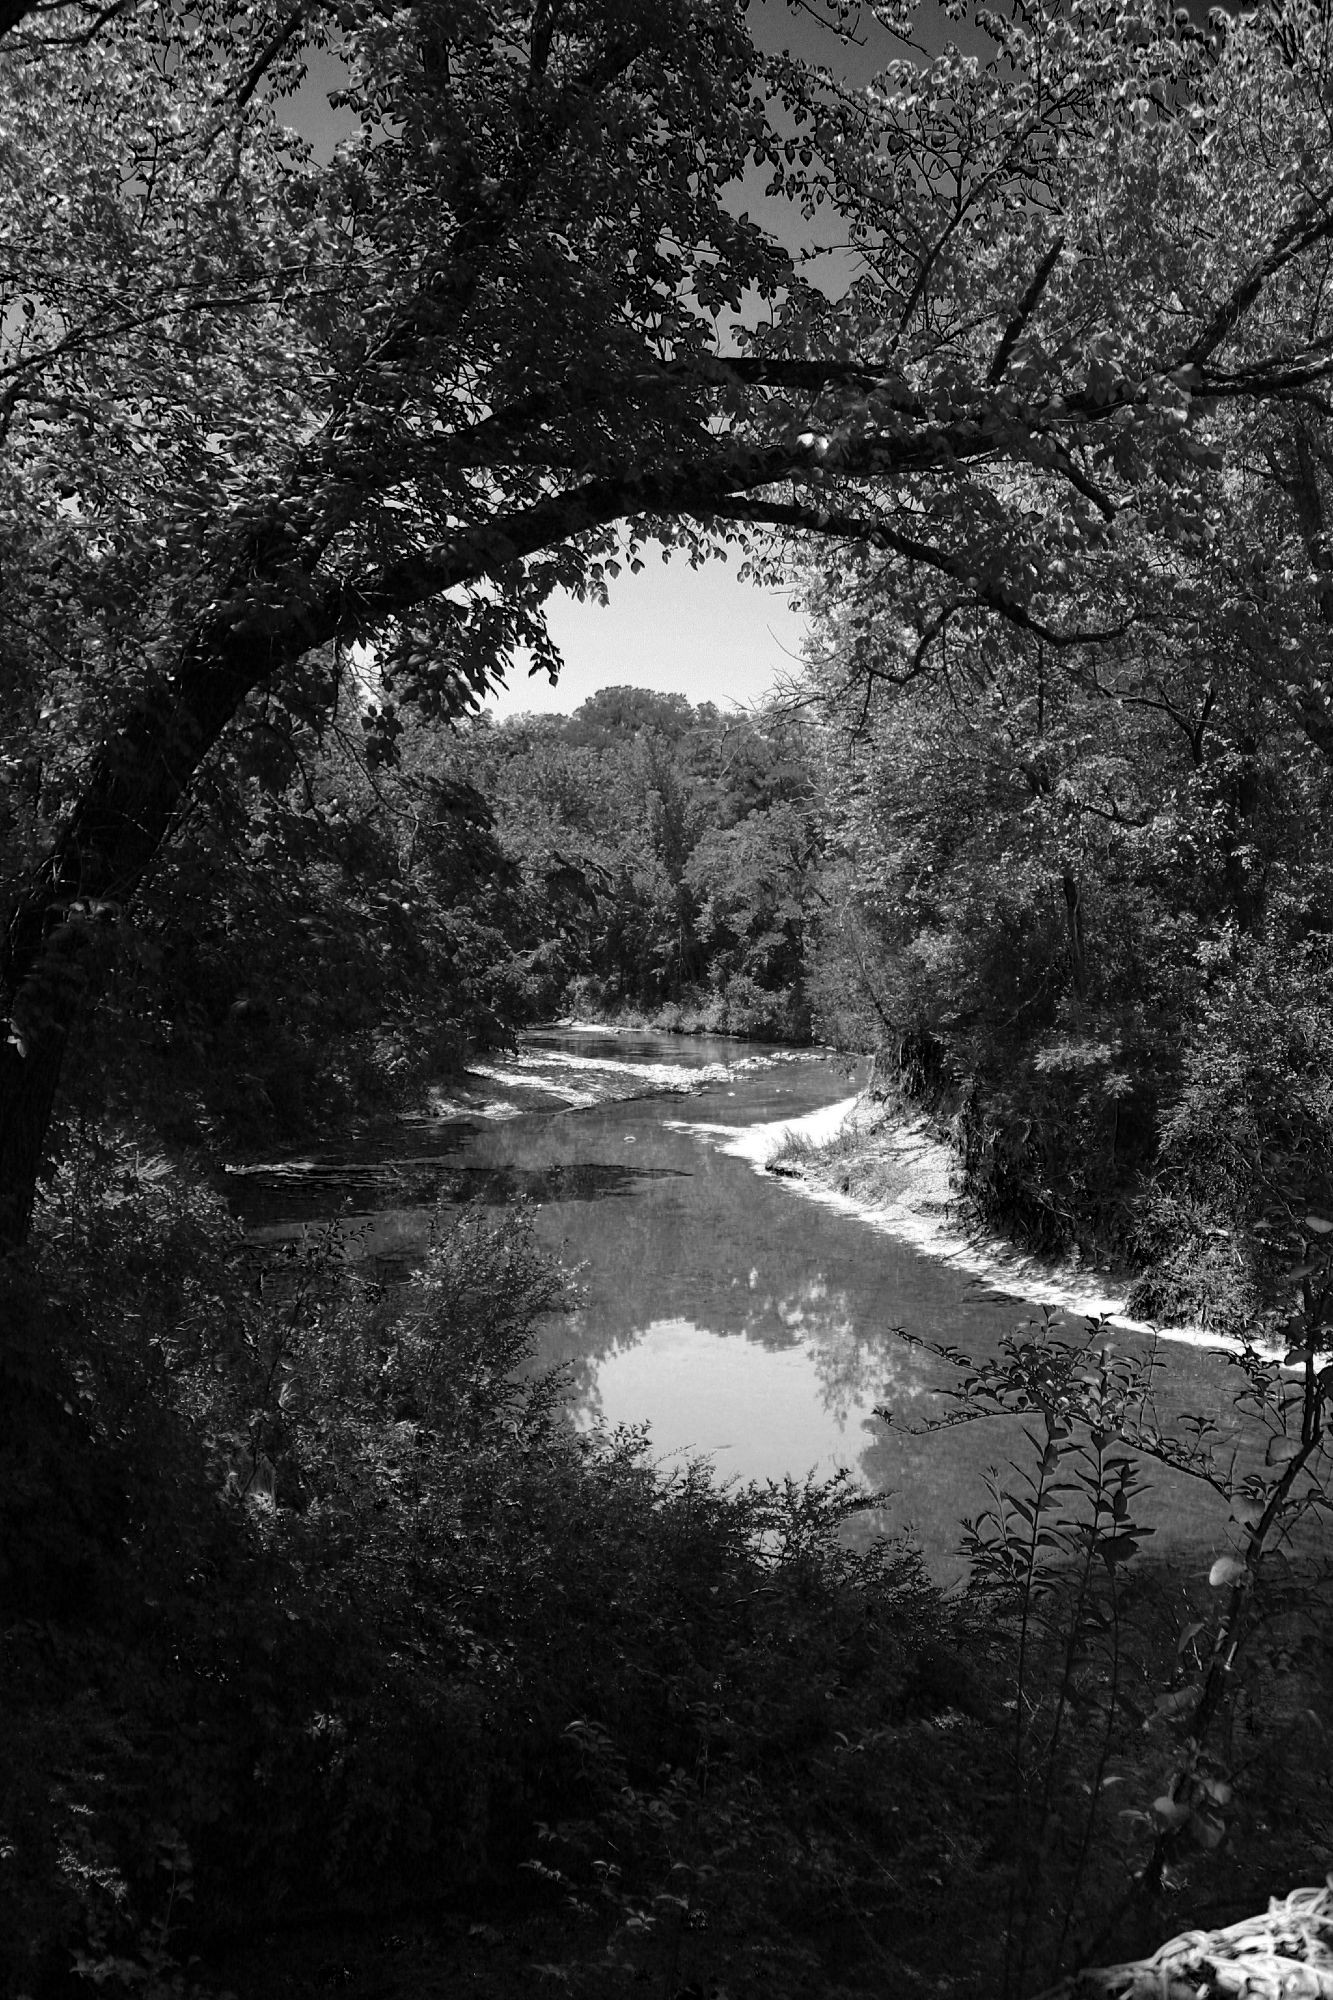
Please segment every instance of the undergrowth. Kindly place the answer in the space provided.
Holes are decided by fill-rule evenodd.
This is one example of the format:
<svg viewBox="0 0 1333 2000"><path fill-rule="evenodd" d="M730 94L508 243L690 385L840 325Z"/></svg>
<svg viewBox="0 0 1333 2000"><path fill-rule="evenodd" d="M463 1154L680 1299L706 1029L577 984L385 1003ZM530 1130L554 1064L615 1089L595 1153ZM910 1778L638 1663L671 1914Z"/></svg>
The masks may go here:
<svg viewBox="0 0 1333 2000"><path fill-rule="evenodd" d="M564 1284L518 1215L495 1229L469 1215L438 1231L420 1275L394 1292L367 1284L327 1240L312 1239L275 1264L256 1261L208 1196L153 1159L123 1154L47 1215L44 1239L6 1279L0 1482L4 1649L0 1675L0 1988L8 1997L84 1984L165 1994L191 1958L264 1928L501 1898L592 1903L613 1920L598 1949L625 1950L680 1908L682 1870L698 1871L690 1908L768 1910L780 1933L868 1871L879 1882L892 1854L907 1883L941 1841L938 1811L886 1804L901 1759L918 1762L923 1648L948 1634L953 1619L901 1547L847 1548L839 1532L857 1503L846 1485L725 1489L702 1467L659 1478L641 1434L580 1438L564 1422L557 1381L524 1374L534 1319L560 1305ZM852 1776L875 1769L878 1799L851 1806ZM737 1859L713 1889L709 1856L725 1846Z"/></svg>
<svg viewBox="0 0 1333 2000"><path fill-rule="evenodd" d="M746 1996L1022 1991L1106 1941L1150 1940L1173 1882L1199 1897L1253 1894L1264 1869L1303 1869L1330 1821L1328 1763L1307 1716L1326 1707L1323 1617L1293 1537L1322 1505L1324 1292L1308 1295L1297 1378L1252 1353L1236 1384L1259 1449L1231 1465L1205 1423L1155 1429L1149 1379L1095 1330L1082 1345L1040 1328L963 1371L960 1416L1018 1420L1018 1445L969 1535L972 1589L946 1603L908 1548L848 1532L861 1501L848 1483L726 1488L702 1465L661 1476L641 1432L579 1437L562 1417L559 1381L528 1373L533 1322L562 1304L565 1285L521 1217L441 1223L417 1278L392 1291L367 1283L329 1238L264 1262L230 1229L215 1200L160 1161L121 1150L54 1194L32 1256L6 1274L0 1375L0 1989L8 2000L76 1991L219 1992L238 1947L262 1933L299 1954L312 1925L464 1913L546 1924L561 1942L545 1976L590 2000L636 1981L669 1997L694 1989ZM1231 1510L1231 1543L1207 1586L1149 1561L1144 1484L1153 1460L1206 1482Z"/></svg>

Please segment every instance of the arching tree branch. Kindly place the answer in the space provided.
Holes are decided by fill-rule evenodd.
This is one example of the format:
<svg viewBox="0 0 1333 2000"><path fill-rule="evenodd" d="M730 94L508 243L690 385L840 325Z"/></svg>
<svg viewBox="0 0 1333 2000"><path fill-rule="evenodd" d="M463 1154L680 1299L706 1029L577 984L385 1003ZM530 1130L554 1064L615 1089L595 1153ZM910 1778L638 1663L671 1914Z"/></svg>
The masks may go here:
<svg viewBox="0 0 1333 2000"><path fill-rule="evenodd" d="M923 564L965 586L976 604L1052 645L1063 648L1106 643L1123 636L1135 621L1130 616L1111 626L1062 628L1049 625L998 585L979 581L969 575L966 561L939 546L908 535L879 520L790 503L738 499L714 510L727 518L887 550Z"/></svg>

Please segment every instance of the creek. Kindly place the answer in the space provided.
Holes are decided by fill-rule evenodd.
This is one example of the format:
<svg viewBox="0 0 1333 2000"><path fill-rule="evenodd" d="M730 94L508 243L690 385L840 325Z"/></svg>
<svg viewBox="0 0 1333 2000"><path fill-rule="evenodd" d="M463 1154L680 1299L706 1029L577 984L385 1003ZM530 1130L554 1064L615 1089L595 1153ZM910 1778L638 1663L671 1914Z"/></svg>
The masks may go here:
<svg viewBox="0 0 1333 2000"><path fill-rule="evenodd" d="M824 1054L662 1034L554 1027L525 1034L520 1049L441 1085L425 1114L378 1125L350 1152L313 1152L228 1174L232 1204L257 1242L278 1242L314 1225L334 1225L346 1252L401 1274L421 1255L438 1208L528 1203L537 1235L576 1273L578 1305L541 1326L536 1366L566 1369L568 1409L577 1425L650 1425L652 1456L666 1467L703 1454L722 1476L765 1480L848 1471L865 1491L883 1496L875 1522L914 1534L941 1580L959 1575L958 1522L986 1505L986 1469L1022 1449L1017 1425L967 1424L922 1436L911 1428L956 1408L946 1394L958 1376L933 1350L941 1342L981 1356L1041 1308L876 1226L866 1215L812 1200L800 1184L763 1171L781 1128L838 1106L858 1082ZM1156 1524L1153 1552L1203 1564L1224 1545L1224 1513L1200 1487L1157 1472L1144 1514ZM1234 1433L1233 1380L1219 1356L1186 1344L1166 1345L1157 1401L1164 1423L1182 1411L1206 1413Z"/></svg>

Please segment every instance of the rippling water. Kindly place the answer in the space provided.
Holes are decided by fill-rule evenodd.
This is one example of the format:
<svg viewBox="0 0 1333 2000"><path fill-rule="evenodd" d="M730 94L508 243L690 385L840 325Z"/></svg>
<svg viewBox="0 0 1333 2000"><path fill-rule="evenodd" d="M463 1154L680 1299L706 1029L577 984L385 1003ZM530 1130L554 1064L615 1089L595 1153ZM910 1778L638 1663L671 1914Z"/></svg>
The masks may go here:
<svg viewBox="0 0 1333 2000"><path fill-rule="evenodd" d="M569 1409L579 1424L650 1424L654 1455L667 1462L704 1453L725 1476L773 1478L849 1470L868 1491L884 1494L883 1522L915 1532L940 1575L956 1573L957 1520L984 1504L986 1468L1018 1447L1015 1430L971 1425L920 1438L900 1427L946 1413L953 1374L923 1343L943 1342L985 1353L1034 1307L843 1210L809 1200L796 1185L762 1172L771 1129L846 1101L855 1081L828 1057L706 1039L554 1028L529 1034L518 1057L494 1060L440 1089L427 1116L386 1123L349 1154L286 1159L230 1177L236 1207L259 1240L279 1238L312 1221L335 1219L352 1252L403 1269L420 1253L437 1205L529 1203L538 1233L577 1272L582 1304L541 1328L539 1363L567 1369ZM1226 1375L1214 1355L1173 1348L1161 1396L1163 1416L1198 1408L1232 1425ZM1166 1489L1158 1544L1211 1546L1221 1525L1192 1489ZM901 1422L891 1428L874 1412L887 1406Z"/></svg>

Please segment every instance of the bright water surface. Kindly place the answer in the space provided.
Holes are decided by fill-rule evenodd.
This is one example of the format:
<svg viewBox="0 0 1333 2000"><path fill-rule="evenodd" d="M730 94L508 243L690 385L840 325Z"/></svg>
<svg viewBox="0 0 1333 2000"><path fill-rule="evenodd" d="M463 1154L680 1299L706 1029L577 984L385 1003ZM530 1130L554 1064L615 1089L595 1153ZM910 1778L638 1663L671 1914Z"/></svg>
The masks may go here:
<svg viewBox="0 0 1333 2000"><path fill-rule="evenodd" d="M540 1363L568 1367L570 1409L578 1424L650 1424L653 1455L669 1464L702 1453L726 1476L763 1479L850 1470L868 1491L886 1494L883 1523L914 1532L939 1576L957 1575L957 1521L985 1505L985 1470L1018 1446L1016 1428L965 1426L922 1438L902 1429L953 1408L942 1392L957 1377L922 1342L992 1353L1000 1336L1034 1311L849 1214L833 1211L725 1149L746 1128L799 1118L849 1097L856 1081L826 1057L719 1040L575 1029L529 1032L517 1057L500 1057L441 1090L429 1116L387 1123L348 1156L316 1155L228 1177L236 1208L260 1240L277 1240L312 1222L336 1219L353 1252L406 1269L423 1246L437 1205L530 1203L537 1234L577 1272L583 1303L541 1328ZM1222 1544L1223 1518L1194 1492L1156 1478L1157 1553L1195 1551L1203 1566ZM1214 1355L1167 1347L1160 1413L1207 1409L1231 1427L1228 1373ZM886 1406L899 1421L892 1429L874 1412Z"/></svg>

